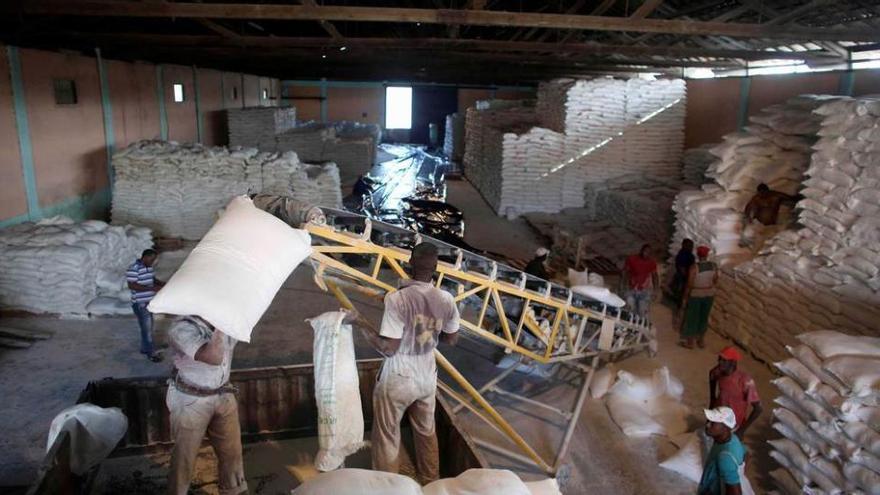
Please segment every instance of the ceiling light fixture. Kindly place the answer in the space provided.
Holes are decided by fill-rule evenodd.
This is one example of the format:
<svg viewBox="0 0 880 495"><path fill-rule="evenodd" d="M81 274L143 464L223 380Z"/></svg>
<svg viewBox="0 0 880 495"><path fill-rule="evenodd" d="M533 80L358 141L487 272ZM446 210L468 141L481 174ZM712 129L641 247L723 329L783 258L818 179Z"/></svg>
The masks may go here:
<svg viewBox="0 0 880 495"><path fill-rule="evenodd" d="M339 51L346 51L347 49L347 47L345 46L343 46L339 48Z"/></svg>

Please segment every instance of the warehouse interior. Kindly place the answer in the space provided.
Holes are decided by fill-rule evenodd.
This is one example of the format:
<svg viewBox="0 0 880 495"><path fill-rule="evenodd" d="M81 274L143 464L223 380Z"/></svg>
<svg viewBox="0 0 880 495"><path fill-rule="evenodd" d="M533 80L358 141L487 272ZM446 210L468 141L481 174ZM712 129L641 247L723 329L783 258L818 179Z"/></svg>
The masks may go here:
<svg viewBox="0 0 880 495"><path fill-rule="evenodd" d="M0 4L0 392L6 398L0 417L0 491L7 493L174 493L170 479L180 438L171 397L187 357L175 337L180 316L195 316L238 341L223 381L208 388L238 387L232 399L248 493L533 493L775 493L880 494L880 4L866 0L412 0L408 1L274 0L12 0ZM418 423L404 421L399 476L378 479L375 408L390 359L365 333L388 324L389 301L416 278L415 244L436 245L439 261L429 281L455 305L460 338L455 346L434 335L439 482L423 476ZM723 362L734 362L749 392L729 434L746 451L737 483L702 491L720 440L706 432L707 410L727 405L715 389ZM230 493L218 447L202 433L188 493ZM326 452L352 430L356 440L329 469ZM361 320L338 319L331 340L319 323L343 308Z"/></svg>

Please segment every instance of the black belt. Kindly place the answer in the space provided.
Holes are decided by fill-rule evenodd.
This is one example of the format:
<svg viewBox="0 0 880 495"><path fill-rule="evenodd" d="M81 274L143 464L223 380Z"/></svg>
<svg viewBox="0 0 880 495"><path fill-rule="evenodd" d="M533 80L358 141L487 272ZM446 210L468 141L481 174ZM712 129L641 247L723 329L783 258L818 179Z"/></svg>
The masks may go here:
<svg viewBox="0 0 880 495"><path fill-rule="evenodd" d="M205 397L216 395L221 395L227 393L237 394L238 390L237 388L228 382L215 389L205 388L188 383L180 377L177 369L175 368L172 372L171 380L169 380L169 384L171 384L178 390L183 393L194 396Z"/></svg>

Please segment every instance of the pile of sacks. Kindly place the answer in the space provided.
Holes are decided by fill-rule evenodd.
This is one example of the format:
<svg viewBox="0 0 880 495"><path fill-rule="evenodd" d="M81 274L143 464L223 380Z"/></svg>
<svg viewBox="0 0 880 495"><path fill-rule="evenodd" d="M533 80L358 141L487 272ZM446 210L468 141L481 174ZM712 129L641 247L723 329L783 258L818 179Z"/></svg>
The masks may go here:
<svg viewBox="0 0 880 495"><path fill-rule="evenodd" d="M274 136L296 126L296 112L294 107L277 108L273 107L249 107L247 108L226 110L229 142L231 146L255 147L262 150L274 151Z"/></svg>
<svg viewBox="0 0 880 495"><path fill-rule="evenodd" d="M712 328L745 344L753 354L764 360L778 360L798 333L825 328L845 328L854 334L875 335L880 315L880 221L880 183L877 172L880 168L880 134L876 131L880 116L880 104L877 99L836 99L819 108L816 113L823 116L822 126L802 192L804 199L798 203L800 229L786 231L769 240L756 258L723 274L711 320Z"/></svg>
<svg viewBox="0 0 880 495"><path fill-rule="evenodd" d="M412 479L400 474L361 469L345 468L320 474L308 480L291 492L291 495L355 494L362 495L467 495L490 494L521 495L562 495L555 479L546 479L542 481L524 482L514 473L508 470L496 469L470 469L456 477L439 479L422 487Z"/></svg>
<svg viewBox="0 0 880 495"><path fill-rule="evenodd" d="M622 267L624 260L628 255L638 253L645 240L641 235L615 223L604 221L591 221L592 215L584 208L569 208L555 214L541 213L529 213L524 216L525 220L542 235L551 239L553 256L551 260L555 268L564 270L568 267L575 266L575 262L601 257L609 259L618 267Z"/></svg>
<svg viewBox="0 0 880 495"><path fill-rule="evenodd" d="M589 221L603 221L626 228L635 236L641 238L643 243L651 244L655 249L659 250L666 246L672 234L673 222L671 207L681 187L679 180L669 178L634 175L626 175L600 183L590 182L586 184L584 189L585 207L590 216Z"/></svg>
<svg viewBox="0 0 880 495"><path fill-rule="evenodd" d="M684 182L687 185L698 187L707 182L706 173L710 165L718 159L711 153L711 149L716 145L709 144L698 147L685 150L682 155L682 174Z"/></svg>
<svg viewBox="0 0 880 495"><path fill-rule="evenodd" d="M214 222L217 212L234 196L251 193L265 193L289 196L307 203L331 207L341 207L341 197L339 173L334 164L312 165L302 164L295 153L290 152L282 154L263 152L250 148L230 150L226 148L158 141L140 141L114 154L113 159L115 178L112 205L113 224L134 224L149 226L156 235L194 240L201 238Z"/></svg>
<svg viewBox="0 0 880 495"><path fill-rule="evenodd" d="M381 139L381 129L378 125L344 121L328 123L310 121L296 123L294 108L260 108L227 110L230 147L256 148L262 151L280 153L294 151L302 161L311 163L332 162L339 167L342 183L347 186L352 185L360 175L367 173L376 161L377 147Z"/></svg>
<svg viewBox="0 0 880 495"><path fill-rule="evenodd" d="M629 174L681 181L680 164L684 134L685 86L682 80L649 81L640 79L619 80L607 77L587 80L561 79L540 85L534 113L528 106L517 107L519 119L511 119L513 108L488 112L469 108L465 156L466 174L498 213L511 218L535 211L554 212L584 204L584 185L589 182L600 182ZM497 120L501 120L503 126L498 133Z"/></svg>
<svg viewBox="0 0 880 495"><path fill-rule="evenodd" d="M464 142L465 138L465 119L463 115L458 113L454 113L446 116L443 151L446 157L455 162L459 162L463 159L465 146Z"/></svg>
<svg viewBox="0 0 880 495"><path fill-rule="evenodd" d="M113 313L117 310L131 311L125 273L128 266L141 255L142 251L152 246L152 237L149 229L130 226L111 226L104 222L93 220L77 223L66 217L55 217L35 223L25 223L0 230L0 308L22 310L38 313L79 314L95 313L100 314Z"/></svg>
<svg viewBox="0 0 880 495"><path fill-rule="evenodd" d="M774 400L778 407L773 412L775 421L772 427L784 437L769 442L773 449L770 454L781 467L770 473L778 488L783 494L818 493L880 493L880 381L880 339L871 337L856 337L833 331L819 331L798 335L799 345L787 348L792 357L774 364L785 375L773 381L782 394Z"/></svg>
<svg viewBox="0 0 880 495"><path fill-rule="evenodd" d="M673 209L676 215L676 231L670 246L671 257L676 254L684 237L699 243L710 245L721 266L735 265L753 258L765 241L783 229L788 222L784 210L778 226L766 227L755 221L749 225L744 225L742 216L745 206L755 193L758 184L765 183L772 189L789 194L797 192L810 161L811 146L816 140L822 118L813 111L833 97L805 95L792 98L782 104L770 106L750 118L750 123L743 132L728 134L721 143L710 150L718 159L708 167L706 174L714 182L702 186L700 190L682 192L676 200Z"/></svg>
<svg viewBox="0 0 880 495"><path fill-rule="evenodd" d="M463 161L463 172L468 179L497 212L501 201L503 155L504 150L503 143L505 133L512 129L523 131L537 124L537 117L534 110L533 102L525 100L487 100L477 102L476 106L467 110L465 122L465 145Z"/></svg>
<svg viewBox="0 0 880 495"><path fill-rule="evenodd" d="M625 371L618 371L616 382L608 388L606 401L611 417L625 435L633 437L645 437L653 435L674 436L687 432L687 419L690 413L689 408L681 403L684 388L681 382L670 375L667 368L663 367L654 371L651 377L640 377ZM591 395L603 397L603 383L607 382L607 376L600 376L601 383L591 386Z"/></svg>

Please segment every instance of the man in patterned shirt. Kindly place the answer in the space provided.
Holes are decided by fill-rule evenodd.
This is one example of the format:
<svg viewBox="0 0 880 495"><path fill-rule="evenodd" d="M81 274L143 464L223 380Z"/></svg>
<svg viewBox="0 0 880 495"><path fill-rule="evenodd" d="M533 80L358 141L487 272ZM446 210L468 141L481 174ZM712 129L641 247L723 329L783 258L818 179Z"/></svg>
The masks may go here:
<svg viewBox="0 0 880 495"><path fill-rule="evenodd" d="M402 280L400 289L387 295L381 327L378 331L360 317L356 322L366 338L385 358L373 395L372 463L373 469L396 473L399 467L400 423L404 415L408 416L412 429L415 447L417 474L424 484L439 478L439 456L434 417L437 374L434 351L439 341L454 345L458 337L459 313L452 294L437 288L431 282L439 260L436 246L424 242L413 249L409 263L411 279Z"/></svg>
<svg viewBox="0 0 880 495"><path fill-rule="evenodd" d="M147 306L156 294L165 284L154 277L153 266L157 258L157 252L151 249L146 249L142 254L141 258L135 261L128 269L126 273L127 284L131 292L132 309L137 318L140 329L141 337L140 352L153 362L163 361L161 355L154 350L152 337L153 319L152 313L147 310Z"/></svg>

